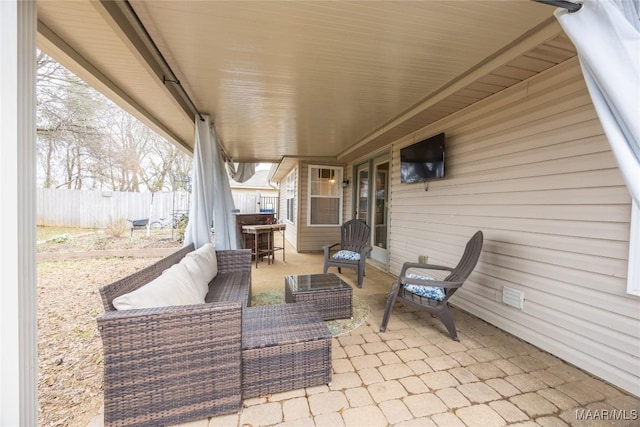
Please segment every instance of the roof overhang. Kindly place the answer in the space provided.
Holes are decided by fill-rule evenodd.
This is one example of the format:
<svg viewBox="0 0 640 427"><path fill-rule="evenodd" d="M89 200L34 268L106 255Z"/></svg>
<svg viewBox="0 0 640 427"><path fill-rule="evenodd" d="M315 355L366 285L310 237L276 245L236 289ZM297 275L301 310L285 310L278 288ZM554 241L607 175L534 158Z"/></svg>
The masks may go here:
<svg viewBox="0 0 640 427"><path fill-rule="evenodd" d="M129 1L39 0L38 47L172 142L191 152L193 146L194 122L200 114L210 115L225 152L235 161L279 162L283 158L330 158L343 162L353 161L427 125L463 109L576 55L574 48L552 16L553 8L530 1L479 1L306 2Z"/></svg>

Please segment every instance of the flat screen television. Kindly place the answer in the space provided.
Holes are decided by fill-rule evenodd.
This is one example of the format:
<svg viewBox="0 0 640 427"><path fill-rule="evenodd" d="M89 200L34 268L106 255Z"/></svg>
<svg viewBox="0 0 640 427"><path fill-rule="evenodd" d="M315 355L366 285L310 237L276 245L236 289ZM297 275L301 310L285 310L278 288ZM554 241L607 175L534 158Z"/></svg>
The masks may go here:
<svg viewBox="0 0 640 427"><path fill-rule="evenodd" d="M422 182L433 179L444 178L444 154L445 134L442 133L400 149L401 174L401 183L407 183Z"/></svg>

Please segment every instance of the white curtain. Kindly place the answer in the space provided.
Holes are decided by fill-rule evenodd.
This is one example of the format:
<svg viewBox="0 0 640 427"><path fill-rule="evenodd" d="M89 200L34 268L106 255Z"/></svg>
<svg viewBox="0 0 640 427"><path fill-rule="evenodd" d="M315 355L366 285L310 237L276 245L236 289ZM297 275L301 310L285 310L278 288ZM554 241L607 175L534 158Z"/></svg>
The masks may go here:
<svg viewBox="0 0 640 427"><path fill-rule="evenodd" d="M555 14L561 25L576 47L585 80L595 108L627 186L636 206L640 206L640 2L636 0L584 0L582 8L578 12L570 13L563 9L556 9Z"/></svg>
<svg viewBox="0 0 640 427"><path fill-rule="evenodd" d="M224 165L225 163L219 147L215 128L211 126L211 131L217 162L214 168L214 178L212 191L215 195L214 206L214 216L215 246L217 250L232 249L239 249L234 212L235 206L231 191L228 175Z"/></svg>
<svg viewBox="0 0 640 427"><path fill-rule="evenodd" d="M215 232L215 245L218 250L238 248L235 226L233 215L234 204L224 164L218 144L217 137L208 116L204 116L204 120L195 119L195 140L192 173L192 198L188 224L185 233L184 245L193 244L198 248L211 241L211 228L213 224Z"/></svg>
<svg viewBox="0 0 640 427"><path fill-rule="evenodd" d="M245 182L251 178L255 173L256 163L240 163L236 164L230 161L226 163L230 175L232 179L236 182L241 183Z"/></svg>
<svg viewBox="0 0 640 427"><path fill-rule="evenodd" d="M632 199L631 231L629 250L629 261L627 281L627 293L640 295L640 195L640 2L636 0L583 0L583 5L577 12L571 13L563 9L556 10L555 14L561 25L576 47L585 80L595 108Z"/></svg>

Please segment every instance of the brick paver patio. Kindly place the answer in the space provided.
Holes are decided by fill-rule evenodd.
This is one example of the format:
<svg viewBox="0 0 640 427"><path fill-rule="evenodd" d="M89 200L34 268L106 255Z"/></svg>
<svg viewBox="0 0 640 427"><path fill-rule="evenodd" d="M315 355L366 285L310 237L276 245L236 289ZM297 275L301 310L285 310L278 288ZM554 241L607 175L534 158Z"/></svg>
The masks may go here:
<svg viewBox="0 0 640 427"><path fill-rule="evenodd" d="M640 400L481 320L459 310L453 310L460 342L452 341L439 321L426 315L396 307L385 333L378 332L388 288L393 278L369 265L362 290L354 287L354 294L363 296L369 303L371 311L365 323L348 334L333 339L333 378L331 384L244 400L241 413L181 424L182 427L296 426L323 427L374 427L378 426L417 427L448 426L455 427L528 426L639 426ZM276 264L253 270L254 291L283 286L284 275L321 271L322 257L316 254L297 254L292 250L287 252L287 263L276 259ZM355 284L355 273L345 270L342 277L351 284ZM102 427L102 415L97 415L89 427Z"/></svg>

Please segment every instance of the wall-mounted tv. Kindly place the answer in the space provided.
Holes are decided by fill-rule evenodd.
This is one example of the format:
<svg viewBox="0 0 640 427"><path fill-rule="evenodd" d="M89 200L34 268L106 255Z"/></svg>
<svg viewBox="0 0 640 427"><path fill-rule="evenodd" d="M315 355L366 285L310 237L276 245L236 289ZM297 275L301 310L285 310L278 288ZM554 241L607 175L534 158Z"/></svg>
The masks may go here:
<svg viewBox="0 0 640 427"><path fill-rule="evenodd" d="M422 182L433 179L444 178L444 154L445 134L441 133L434 136L408 146L400 150L401 173L401 183L407 183Z"/></svg>

